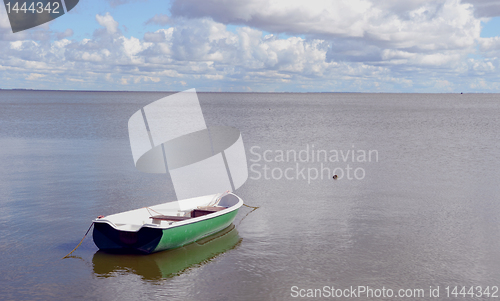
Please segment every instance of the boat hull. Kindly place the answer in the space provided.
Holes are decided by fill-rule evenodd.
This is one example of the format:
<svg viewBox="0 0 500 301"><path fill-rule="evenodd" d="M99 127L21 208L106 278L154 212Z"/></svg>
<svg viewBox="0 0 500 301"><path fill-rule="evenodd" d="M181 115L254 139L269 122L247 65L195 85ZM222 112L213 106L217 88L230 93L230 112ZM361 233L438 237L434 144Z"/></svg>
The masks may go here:
<svg viewBox="0 0 500 301"><path fill-rule="evenodd" d="M158 280L175 276L187 269L194 266L199 266L228 251L235 248L242 240L239 236L235 226L232 224L226 228L218 232L183 247L156 253L145 256L135 256L135 254L118 254L101 251L97 251L92 258L94 276L103 277L112 277L116 272L125 271L128 273L139 275L143 280Z"/></svg>
<svg viewBox="0 0 500 301"><path fill-rule="evenodd" d="M227 228L233 221L239 209L236 209L221 215L216 215L213 217L195 221L177 226L164 229L158 228L143 227L136 232L125 231L117 229L106 223L94 222L93 238L94 242L99 249L107 251L124 252L135 252L147 254L172 249L177 248L198 240Z"/></svg>

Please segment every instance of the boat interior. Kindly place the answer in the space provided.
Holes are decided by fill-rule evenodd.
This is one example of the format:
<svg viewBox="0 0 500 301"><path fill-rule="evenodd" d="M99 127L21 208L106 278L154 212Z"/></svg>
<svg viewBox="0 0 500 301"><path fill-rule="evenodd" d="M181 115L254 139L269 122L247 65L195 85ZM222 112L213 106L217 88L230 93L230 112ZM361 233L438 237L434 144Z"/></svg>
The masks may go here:
<svg viewBox="0 0 500 301"><path fill-rule="evenodd" d="M227 194L218 194L199 197L171 202L124 212L107 216L101 219L111 222L117 230L132 231L138 231L144 225L148 224L162 227L171 225L176 222L187 220L223 210L236 205L239 201L238 197L229 193Z"/></svg>

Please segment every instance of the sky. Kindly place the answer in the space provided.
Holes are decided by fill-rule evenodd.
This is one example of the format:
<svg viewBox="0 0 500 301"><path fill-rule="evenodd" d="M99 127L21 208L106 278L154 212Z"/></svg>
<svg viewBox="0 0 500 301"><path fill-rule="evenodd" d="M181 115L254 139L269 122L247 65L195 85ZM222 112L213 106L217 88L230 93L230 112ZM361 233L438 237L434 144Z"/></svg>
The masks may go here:
<svg viewBox="0 0 500 301"><path fill-rule="evenodd" d="M500 92L500 2L496 0L384 0L310 0L304 1L279 0L80 0L79 4L67 14L37 27L13 34L3 5L0 10L0 89L96 90L123 91L179 91L195 88L199 91L270 92L362 92L447 93Z"/></svg>

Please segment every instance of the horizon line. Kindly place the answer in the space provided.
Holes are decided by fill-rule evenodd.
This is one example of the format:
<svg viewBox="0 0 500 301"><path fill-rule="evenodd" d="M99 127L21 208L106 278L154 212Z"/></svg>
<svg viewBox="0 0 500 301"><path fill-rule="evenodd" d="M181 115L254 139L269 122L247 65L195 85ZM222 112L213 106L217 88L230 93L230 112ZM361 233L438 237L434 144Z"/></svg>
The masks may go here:
<svg viewBox="0 0 500 301"><path fill-rule="evenodd" d="M300 94L339 94L343 93L350 94L461 94L459 95L468 94L499 94L500 92L363 92L341 91L325 91L317 92L313 91L303 92L272 91L263 92L261 91L200 91L195 88L197 93L232 93L249 94L253 93L258 94ZM183 91L167 91L135 90L71 90L61 89L62 90L41 89L12 88L10 89L0 88L0 91L29 91L52 92L122 92L151 93L178 93Z"/></svg>

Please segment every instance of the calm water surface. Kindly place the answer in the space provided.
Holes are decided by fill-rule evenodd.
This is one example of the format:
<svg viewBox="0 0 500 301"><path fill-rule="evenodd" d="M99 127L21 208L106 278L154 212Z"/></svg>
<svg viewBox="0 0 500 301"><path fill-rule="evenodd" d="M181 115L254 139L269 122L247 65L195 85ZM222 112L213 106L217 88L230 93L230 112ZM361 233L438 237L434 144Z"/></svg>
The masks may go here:
<svg viewBox="0 0 500 301"><path fill-rule="evenodd" d="M141 173L135 170L128 140L127 119L143 106L169 93L0 91L0 300L294 300L294 290L368 286L373 289L425 289L425 295L418 300L430 299L428 289L440 287L438 300L456 300L446 297L446 287L500 286L500 117L500 94L270 94L198 93L207 125L228 125L239 129L242 133L249 161L249 180L237 192L247 204L261 207L252 213L250 208L241 209L233 227L197 243L175 250L144 256L106 254L98 251L89 235L71 259L60 259L76 246L95 217L174 200L173 188L167 176ZM371 298L364 295L353 299L398 300L402 298ZM344 177L335 181L331 179L332 172Z"/></svg>

